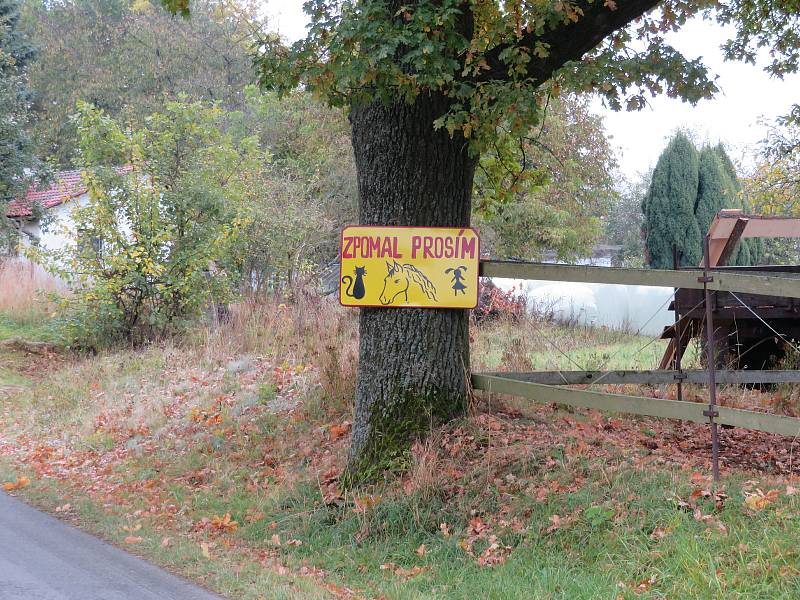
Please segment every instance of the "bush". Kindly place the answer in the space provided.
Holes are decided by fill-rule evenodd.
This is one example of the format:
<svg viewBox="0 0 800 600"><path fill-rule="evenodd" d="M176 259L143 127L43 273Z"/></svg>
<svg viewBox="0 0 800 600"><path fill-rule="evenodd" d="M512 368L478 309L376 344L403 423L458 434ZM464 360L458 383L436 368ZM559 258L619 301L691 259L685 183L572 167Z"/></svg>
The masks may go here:
<svg viewBox="0 0 800 600"><path fill-rule="evenodd" d="M473 311L473 317L477 323L487 322L502 319L516 322L525 314L527 303L523 293L515 294L514 290L504 291L499 288L488 278L481 278L479 292L478 305Z"/></svg>
<svg viewBox="0 0 800 600"><path fill-rule="evenodd" d="M73 208L71 243L61 250L42 253L52 271L71 282L75 293L64 301L62 317L67 337L74 346L90 348L121 342L135 345L174 333L200 314L207 305L228 302L240 274L232 249L236 234L243 224L243 199L247 181L243 173L256 170L267 158L252 138L234 140L221 129L222 111L201 104L167 103L164 114L152 115L139 130L125 128L93 106L81 104L77 119L84 179L88 190L88 201Z"/></svg>

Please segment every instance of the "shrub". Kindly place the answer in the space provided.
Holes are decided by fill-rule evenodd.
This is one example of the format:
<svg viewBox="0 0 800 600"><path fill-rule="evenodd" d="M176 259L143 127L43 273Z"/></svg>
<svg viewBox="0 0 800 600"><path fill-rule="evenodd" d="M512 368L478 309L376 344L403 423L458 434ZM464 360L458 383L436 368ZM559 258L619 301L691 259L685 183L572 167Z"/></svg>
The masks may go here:
<svg viewBox="0 0 800 600"><path fill-rule="evenodd" d="M236 230L242 226L242 200L247 183L242 174L267 160L253 139L234 140L221 129L222 111L198 103L188 104L172 102L166 105L164 114L152 115L140 129L125 128L91 105L80 104L77 119L84 179L88 190L88 202L73 209L71 243L61 250L42 253L52 271L71 282L75 294L64 302L63 321L68 339L76 346L93 348L118 342L137 344L173 333L201 313L206 305L227 302L237 281L238 271L231 249Z"/></svg>
<svg viewBox="0 0 800 600"><path fill-rule="evenodd" d="M510 320L516 322L525 314L527 302L523 293L516 294L514 290L504 291L498 287L489 278L481 278L479 292L478 305L473 311L473 316L476 322L479 323L502 319Z"/></svg>

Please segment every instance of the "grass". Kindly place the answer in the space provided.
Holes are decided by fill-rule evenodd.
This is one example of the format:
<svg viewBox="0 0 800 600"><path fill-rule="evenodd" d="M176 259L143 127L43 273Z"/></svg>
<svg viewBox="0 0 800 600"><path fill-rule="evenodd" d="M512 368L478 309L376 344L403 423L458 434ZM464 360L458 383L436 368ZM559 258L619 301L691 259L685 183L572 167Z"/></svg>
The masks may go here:
<svg viewBox="0 0 800 600"><path fill-rule="evenodd" d="M31 341L53 341L55 337L55 332L51 322L47 317L35 319L25 318L20 318L18 314L13 312L0 312L0 341L16 337Z"/></svg>
<svg viewBox="0 0 800 600"><path fill-rule="evenodd" d="M19 313L6 313L0 312L0 341L18 337L30 341L40 341L51 342L55 337L53 328L48 319L43 319L36 322L27 318L19 318ZM24 353L5 348L0 351L0 395L4 394L3 390L11 387L15 388L26 385L31 383L31 379L27 374L32 358Z"/></svg>
<svg viewBox="0 0 800 600"><path fill-rule="evenodd" d="M657 367L667 345L667 341L604 328L595 328L583 326L564 326L545 319L525 319L520 323L505 321L493 323L479 329L475 339L474 360L482 370L562 370L653 369ZM684 359L684 366L699 365L699 350L693 343L687 350Z"/></svg>
<svg viewBox="0 0 800 600"><path fill-rule="evenodd" d="M17 324L32 326L35 332L37 325L48 320L48 315L51 311L50 301L47 296L54 293L61 294L67 293L64 283L48 274L39 266L29 261L22 259L0 258L0 314ZM0 336L4 328L0 320ZM18 335L25 334L24 328Z"/></svg>
<svg viewBox="0 0 800 600"><path fill-rule="evenodd" d="M436 430L410 450L408 474L356 493L340 491L336 479L346 459L357 325L352 315L332 306L307 304L294 311L280 305L250 304L235 310L234 322L220 331L197 331L193 339L131 351L67 358L57 365L20 374L18 389L0 398L0 481L13 483L26 474L32 483L18 492L26 500L230 597L239 599L352 597L387 598L610 598L795 598L800 592L800 500L794 489L793 441L737 430L723 430L724 496L716 496L709 481L706 427L651 419L618 419L587 411L563 412L548 404L510 408L499 398L479 398L474 414ZM534 322L518 325L498 323L474 330L473 359L477 369L563 368L543 334L582 366L606 362L610 368L651 368L638 350L648 340L621 333ZM29 325L6 320L11 333Z"/></svg>
<svg viewBox="0 0 800 600"><path fill-rule="evenodd" d="M444 503L421 503L415 498L386 501L365 517L322 507L312 491L287 510L274 512L269 516L282 524L278 532L296 537L303 543L294 554L346 580L349 585L388 598L446 597L451 598L634 598L643 590L651 597L688 598L716 598L795 597L799 584L795 538L786 530L798 526L796 499L789 499L757 516L747 513L740 481L729 481L730 504L720 512L727 534L695 519L691 511L681 509L665 490L672 490L688 498L693 489L681 472L642 472L622 470L609 480L594 476L578 492L552 496L542 502L531 502L518 495L504 508L509 519L518 518L522 529L496 528L499 543L511 549L509 559L493 568L481 566L465 552L462 544L469 528L463 516ZM422 570L419 575L406 579L380 567L389 563ZM569 522L551 531L553 515L564 515ZM444 520L452 526L450 537L443 536L437 525ZM353 544L359 533L371 527L376 531L363 541ZM422 557L417 550L424 544L425 552ZM304 518L297 518L298 507Z"/></svg>

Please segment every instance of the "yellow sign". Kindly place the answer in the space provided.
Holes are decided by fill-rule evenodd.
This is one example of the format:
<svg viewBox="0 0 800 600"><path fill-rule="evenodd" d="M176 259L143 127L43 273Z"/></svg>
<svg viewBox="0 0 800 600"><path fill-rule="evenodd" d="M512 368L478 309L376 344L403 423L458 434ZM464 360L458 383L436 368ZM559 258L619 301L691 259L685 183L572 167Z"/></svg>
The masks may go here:
<svg viewBox="0 0 800 600"><path fill-rule="evenodd" d="M477 305L480 243L477 233L472 228L442 228L353 226L342 231L340 262L340 303L346 306L375 307L418 307L471 309Z"/></svg>

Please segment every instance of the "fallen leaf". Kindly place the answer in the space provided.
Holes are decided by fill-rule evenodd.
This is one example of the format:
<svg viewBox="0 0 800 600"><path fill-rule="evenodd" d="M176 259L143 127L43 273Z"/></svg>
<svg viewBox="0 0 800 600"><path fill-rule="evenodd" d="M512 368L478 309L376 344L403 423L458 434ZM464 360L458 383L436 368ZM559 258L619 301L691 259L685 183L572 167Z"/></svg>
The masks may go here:
<svg viewBox="0 0 800 600"><path fill-rule="evenodd" d="M561 517L557 514L553 514L550 518L551 525L546 529L546 533L550 533L560 528L562 521Z"/></svg>
<svg viewBox="0 0 800 600"><path fill-rule="evenodd" d="M355 513L365 513L382 502L382 495L365 495L365 496L354 498L355 508L351 509Z"/></svg>
<svg viewBox="0 0 800 600"><path fill-rule="evenodd" d="M761 510L773 502L778 498L780 491L776 489L770 490L766 493L756 487L756 491L745 496L745 505L752 510L757 511Z"/></svg>
<svg viewBox="0 0 800 600"><path fill-rule="evenodd" d="M459 541L459 545L466 553L471 554L472 554L472 543L467 539L463 539Z"/></svg>
<svg viewBox="0 0 800 600"><path fill-rule="evenodd" d="M480 535L488 527L481 519L477 517L473 517L469 522L469 527L470 531L476 535Z"/></svg>
<svg viewBox="0 0 800 600"><path fill-rule="evenodd" d="M662 527L658 526L660 527L656 527L650 535L650 539L655 540L662 539L672 531L672 527Z"/></svg>
<svg viewBox="0 0 800 600"><path fill-rule="evenodd" d="M340 424L335 424L331 426L328 430L332 441L335 441L350 431L350 422L346 421Z"/></svg>
<svg viewBox="0 0 800 600"><path fill-rule="evenodd" d="M161 547L163 547L165 548L169 546L171 542L171 538L167 537L164 537L161 542Z"/></svg>
<svg viewBox="0 0 800 600"><path fill-rule="evenodd" d="M387 570L396 575L401 577L408 578L415 576L423 572L424 568L419 566L415 566L407 569L408 568L398 567L395 563L388 563L380 564L380 570Z"/></svg>
<svg viewBox="0 0 800 600"><path fill-rule="evenodd" d="M273 534L271 537L271 543L275 546L281 546L281 542L280 537L278 534Z"/></svg>
<svg viewBox="0 0 800 600"><path fill-rule="evenodd" d="M264 513L255 509L251 508L246 512L245 519L246 522L251 524L260 521L265 517Z"/></svg>
<svg viewBox="0 0 800 600"><path fill-rule="evenodd" d="M421 557L426 555L426 546L425 544L421 544L416 550L416 554Z"/></svg>
<svg viewBox="0 0 800 600"><path fill-rule="evenodd" d="M446 523L440 523L439 525L439 529L445 538L450 536L450 532L449 525Z"/></svg>
<svg viewBox="0 0 800 600"><path fill-rule="evenodd" d="M285 545L290 546L300 546L302 545L302 541L295 539L290 539L285 542Z"/></svg>
<svg viewBox="0 0 800 600"><path fill-rule="evenodd" d="M230 513L226 513L222 516L216 516L211 519L211 527L219 531L226 532L231 532L236 530L238 526L238 522L232 519Z"/></svg>
<svg viewBox="0 0 800 600"><path fill-rule="evenodd" d="M24 488L30 484L30 479L25 476L21 476L14 482L8 482L3 484L3 489L6 491L12 491Z"/></svg>
<svg viewBox="0 0 800 600"><path fill-rule="evenodd" d="M143 539L142 537L136 536L126 536L123 541L127 544L134 544L139 543L144 540Z"/></svg>

